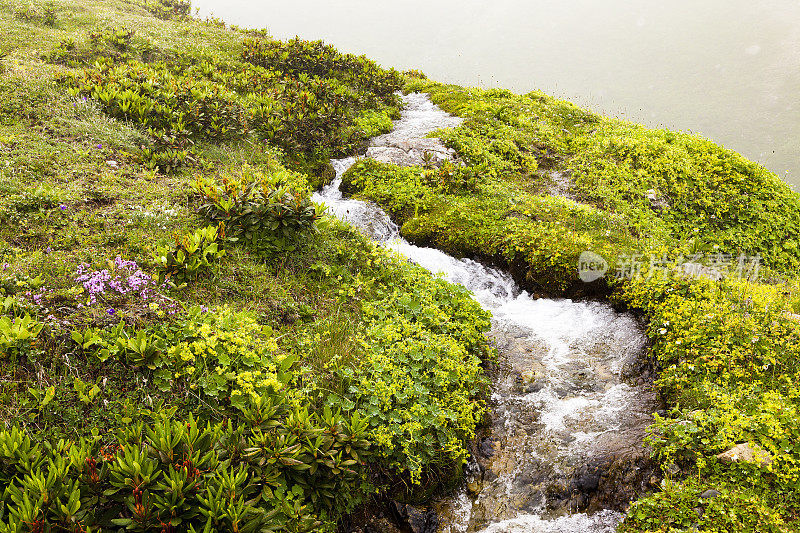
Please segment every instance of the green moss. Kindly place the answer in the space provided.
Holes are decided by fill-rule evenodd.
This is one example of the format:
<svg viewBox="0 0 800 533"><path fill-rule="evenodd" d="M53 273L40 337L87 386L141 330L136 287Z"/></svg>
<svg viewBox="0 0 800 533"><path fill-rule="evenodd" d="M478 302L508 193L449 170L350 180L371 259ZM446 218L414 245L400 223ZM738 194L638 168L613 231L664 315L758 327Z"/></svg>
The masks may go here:
<svg viewBox="0 0 800 533"><path fill-rule="evenodd" d="M356 118L355 124L358 129L364 133L367 139L391 131L392 127L392 118L390 114L384 111L382 112L378 111L368 110Z"/></svg>

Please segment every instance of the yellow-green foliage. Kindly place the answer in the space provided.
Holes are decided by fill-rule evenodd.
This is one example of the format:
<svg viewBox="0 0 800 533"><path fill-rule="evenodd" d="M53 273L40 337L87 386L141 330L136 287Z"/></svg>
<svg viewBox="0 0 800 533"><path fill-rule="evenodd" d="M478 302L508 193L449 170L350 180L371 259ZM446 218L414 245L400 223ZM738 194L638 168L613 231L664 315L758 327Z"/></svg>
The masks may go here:
<svg viewBox="0 0 800 533"><path fill-rule="evenodd" d="M19 355L24 354L29 350L31 345L36 339L44 326L35 319L27 315L10 318L7 316L0 317L0 358L11 356L15 358Z"/></svg>
<svg viewBox="0 0 800 533"><path fill-rule="evenodd" d="M623 218L567 198L533 195L497 178L480 175L477 184L465 190L463 186L455 187L440 179L440 171L396 167L369 160L358 161L343 177L343 188L382 204L402 225L401 233L413 241L436 246L457 255L476 256L523 266L528 283L550 291L561 291L577 282L575 267L580 252L591 249L612 260L621 251L633 249L636 240Z"/></svg>
<svg viewBox="0 0 800 533"><path fill-rule="evenodd" d="M242 407L251 399L258 400L262 395L282 391L288 380L283 376L294 361L284 354L276 355L278 346L270 327L259 324L251 314L237 313L229 308L223 308L214 312L204 313L198 308L193 308L182 322L180 334L184 339L171 346L166 353L167 368L172 372L172 376L164 376L165 385L174 380L186 380L190 388L200 387L203 393L213 398L229 399L232 405ZM284 382L278 380L279 369Z"/></svg>
<svg viewBox="0 0 800 533"><path fill-rule="evenodd" d="M652 353L664 368L658 384L672 408L668 418L657 417L651 440L656 458L664 465L679 465L684 474L664 483L664 491L634 504L624 530L661 531L664 526L680 527L696 522L702 531L788 531L796 529L796 511L800 503L800 387L800 323L792 313L785 288L734 279L716 282L705 279L663 278L633 280L624 287L620 298L646 312L650 322L648 333L653 341ZM769 454L772 463L762 465L757 462L724 463L713 456L745 441ZM698 515L698 495L708 489L718 490L722 495L703 504L704 512Z"/></svg>
<svg viewBox="0 0 800 533"><path fill-rule="evenodd" d="M467 456L464 444L472 438L486 411L482 391L488 385L481 368L481 358L487 356L483 334L490 328L489 317L464 289L431 277L414 266L402 271L403 290L395 289L378 299L364 304L365 331L360 341L364 356L355 369L352 389L356 403L369 421L372 437L381 453L388 458L389 466L409 474L412 481L418 484L428 468L442 469L445 479L452 476L452 469L459 471Z"/></svg>
<svg viewBox="0 0 800 533"><path fill-rule="evenodd" d="M355 119L355 124L358 129L363 132L366 137L373 137L391 131L392 127L392 117L385 112L371 110L367 110Z"/></svg>
<svg viewBox="0 0 800 533"><path fill-rule="evenodd" d="M668 416L656 418L650 439L655 457L667 475L660 491L633 504L623 527L625 531L673 531L696 527L702 531L796 531L800 490L800 374L800 337L795 270L800 261L797 249L800 199L771 172L697 136L647 128L596 116L537 92L518 96L507 91L467 89L410 78L405 89L428 91L436 104L467 119L461 127L438 133L477 175L473 188L445 187L435 171L360 161L343 178L347 190L380 203L402 224L402 233L411 239L456 253L488 258L509 264L525 284L555 292L583 286L577 279L577 257L587 249L604 256L609 262L608 288L620 304L645 312L653 355L664 368L657 385L671 407ZM762 260L761 281L741 279L729 272L723 282L687 276L677 265L698 253L708 256L719 253L755 255ZM724 462L714 456L743 441L770 454L772 463ZM638 254L642 263L629 273L634 279L611 280L620 256ZM717 498L699 498L709 488L721 492Z"/></svg>
<svg viewBox="0 0 800 533"><path fill-rule="evenodd" d="M512 197L518 192L547 193L552 182L551 171L560 172L569 179L565 192L577 200L622 218L639 237L667 242L676 247L691 241L693 247L709 247L715 244L728 253L760 254L769 265L779 270L791 270L800 265L799 242L800 201L795 193L773 173L733 152L695 135L650 129L620 120L600 117L538 92L518 96L508 91L468 89L410 78L405 89L429 92L434 102L467 120L461 127L441 133L441 137L462 156L469 165L480 169L485 176L499 175L512 189ZM669 207L664 210L654 209L648 196L653 195ZM537 162L538 169L524 161L529 154Z"/></svg>

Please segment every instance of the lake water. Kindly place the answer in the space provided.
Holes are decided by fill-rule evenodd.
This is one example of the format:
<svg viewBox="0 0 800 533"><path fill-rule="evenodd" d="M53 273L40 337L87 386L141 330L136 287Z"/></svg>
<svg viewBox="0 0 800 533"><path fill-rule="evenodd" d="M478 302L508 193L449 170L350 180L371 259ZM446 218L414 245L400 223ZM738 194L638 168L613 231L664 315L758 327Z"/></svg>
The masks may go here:
<svg viewBox="0 0 800 533"><path fill-rule="evenodd" d="M322 39L343 51L364 54L386 67L422 69L431 79L471 86L503 87L522 93L537 89L605 114L649 125L699 133L762 164L793 185L800 187L800 0L510 0L368 0L312 1L192 0L202 17L211 14L243 27L266 28L276 38Z"/></svg>

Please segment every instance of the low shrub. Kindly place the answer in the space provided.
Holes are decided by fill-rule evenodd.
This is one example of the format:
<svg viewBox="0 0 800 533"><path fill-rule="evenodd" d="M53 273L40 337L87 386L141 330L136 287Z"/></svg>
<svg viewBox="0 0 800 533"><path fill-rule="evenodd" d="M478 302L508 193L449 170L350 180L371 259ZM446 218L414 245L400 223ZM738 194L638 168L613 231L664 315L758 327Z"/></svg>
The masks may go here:
<svg viewBox="0 0 800 533"><path fill-rule="evenodd" d="M235 426L230 423L204 424L193 420L171 420L163 415L146 426L139 422L102 441L99 437L41 445L32 441L27 433L16 428L0 432L0 502L7 511L0 519L0 531L97 531L101 530L221 532L226 531L332 531L335 525L330 517L341 511L338 506L357 499L355 493L360 491L362 455L367 446L364 422L357 417L345 418L329 412L313 416L277 398L253 402L244 412L246 424Z"/></svg>
<svg viewBox="0 0 800 533"><path fill-rule="evenodd" d="M176 18L181 19L189 16L191 12L191 0L145 0L144 6L147 10L158 18L164 20L168 20Z"/></svg>
<svg viewBox="0 0 800 533"><path fill-rule="evenodd" d="M314 205L307 190L287 183L283 174L271 175L245 170L238 175L224 176L221 183L199 178L195 183L195 188L205 201L200 208L200 213L213 222L223 224L229 238L237 238L262 251L272 252L293 250L298 235L313 230L315 223L321 216L320 208Z"/></svg>
<svg viewBox="0 0 800 533"><path fill-rule="evenodd" d="M404 290L389 291L384 297L364 304L365 330L360 342L364 356L358 363L348 392L369 424L371 437L391 468L410 478L412 486L435 477L434 485L447 483L457 476L467 458L465 443L472 439L486 412L485 400L488 383L482 369L482 361L488 357L484 335L490 326L488 313L472 300L467 290L432 277L415 266L403 274Z"/></svg>
<svg viewBox="0 0 800 533"><path fill-rule="evenodd" d="M263 39L249 39L244 42L242 58L246 61L267 68L293 75L305 75L313 77L338 79L358 92L389 104L393 103L392 94L401 88L402 79L399 73L393 69L387 71L382 69L374 62L365 57L339 53L335 48L320 41L307 41L296 38L285 42Z"/></svg>
<svg viewBox="0 0 800 533"><path fill-rule="evenodd" d="M17 316L13 317L5 316L0 317L0 358L10 357L12 360L16 360L19 356L25 356L40 333L44 325L28 314L23 316Z"/></svg>

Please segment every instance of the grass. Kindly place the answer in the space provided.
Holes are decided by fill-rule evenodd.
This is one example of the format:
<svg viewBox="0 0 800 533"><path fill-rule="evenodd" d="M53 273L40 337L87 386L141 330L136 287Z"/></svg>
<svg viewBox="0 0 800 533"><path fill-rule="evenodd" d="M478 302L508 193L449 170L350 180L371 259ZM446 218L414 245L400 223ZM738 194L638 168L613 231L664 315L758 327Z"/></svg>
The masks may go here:
<svg viewBox="0 0 800 533"><path fill-rule="evenodd" d="M176 15L163 19L171 3L106 0L78 2L0 2L0 31L4 32L0 78L0 263L5 317L9 318L0 365L0 446L10 450L21 434L34 443L26 455L0 455L0 530L30 527L108 529L113 518L144 532L169 519L182 530L206 526L198 517L213 505L193 496L174 509L163 506L172 492L163 485L115 486L117 472L155 431L182 432L182 427L207 427L216 458L198 480L200 491L215 490L240 466L246 477L229 496L214 496L230 511L214 527L230 531L243 494L250 494L240 530L271 527L291 531L332 530L340 516L378 491L402 498L448 481L458 473L466 445L485 409L481 359L487 355L485 314L463 293L383 253L353 229L312 212L308 229L279 232L283 209L257 220L256 239L243 232L233 241L234 224L219 226L218 252L185 279L160 267L159 256L210 223L198 209L215 200L196 189L197 178L223 186L245 175L268 192L286 186L285 202L305 202L312 188L330 177L323 164L332 153L351 150L368 136L387 129L398 110L377 82L393 83L396 74L313 42L274 43L264 34ZM68 80L94 75L98 90L109 87L108 67L167 76L180 64L196 70L180 81L211 90L210 106L220 93L249 114L253 100L284 107L266 136L250 121L235 135L185 134L175 124L179 105L164 97L166 124L153 127L98 100L99 91L77 92ZM426 349L426 358L460 368L449 376L428 376L416 363L390 371L403 387L375 389L373 385L389 379L383 350ZM234 450L248 439L285 439L292 426L305 444L277 467ZM318 134L333 124L302 102L319 87L334 92L343 136L339 145ZM108 280L135 272L148 282L148 296L113 291ZM271 63L269 46L290 47L289 56L314 69L332 61L309 79L303 69ZM450 316L453 306L463 309L457 321L420 323L403 303L412 300L436 316ZM14 496L41 475L60 480L29 501ZM148 443L143 461L163 479L176 475ZM341 455L323 431L346 431L355 444ZM82 460L97 462L104 495L96 498ZM87 456L59 470L58 442ZM166 148L186 151L178 166L148 159ZM75 281L80 269L107 285L92 303L90 283ZM411 421L411 412L431 412L423 425L393 426L394 418ZM243 69L276 82L274 87L234 77ZM67 517L56 502L81 502ZM379 302L392 316L365 315ZM267 405L276 408L278 422L264 422ZM42 330L19 330L26 315ZM406 326L402 344L390 324ZM422 397L408 392L414 386L430 387ZM231 93L230 86L244 83L250 89ZM268 63L256 68L243 57ZM378 405L380 415L364 419Z"/></svg>

